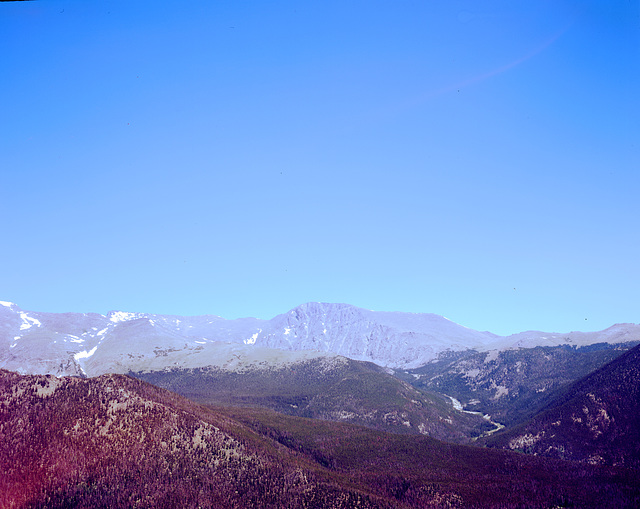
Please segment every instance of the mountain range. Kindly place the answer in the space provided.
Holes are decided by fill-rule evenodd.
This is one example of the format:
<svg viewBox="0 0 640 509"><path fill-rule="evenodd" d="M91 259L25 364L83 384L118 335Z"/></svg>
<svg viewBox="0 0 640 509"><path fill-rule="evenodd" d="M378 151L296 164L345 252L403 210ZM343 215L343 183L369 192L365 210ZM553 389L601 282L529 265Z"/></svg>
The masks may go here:
<svg viewBox="0 0 640 509"><path fill-rule="evenodd" d="M51 313L25 311L12 303L0 301L0 368L25 374L90 377L110 373L127 373L209 405L256 405L292 415L320 418L365 425L380 430L427 435L462 444L523 422L553 400L555 392L609 362L640 341L640 325L618 324L600 332L547 333L531 331L504 337L487 332L474 331L438 315L371 311L344 304L306 303L268 321L251 318L228 320L212 315L188 317L113 311L107 314Z"/></svg>
<svg viewBox="0 0 640 509"><path fill-rule="evenodd" d="M0 302L0 367L22 373L86 376L134 371L166 369L171 367L192 368L207 366L241 366L263 362L284 363L325 355L339 355L356 360L369 361L390 369L409 369L421 367L449 352L506 350L526 347L566 345L580 347L598 343L617 344L640 340L640 326L636 324L618 324L599 332L548 333L531 331L509 336L499 336L466 328L438 315L371 311L344 304L306 303L270 320L247 318L231 320L212 315L190 317L113 311L105 315L93 313L49 313L25 311L10 302Z"/></svg>
<svg viewBox="0 0 640 509"><path fill-rule="evenodd" d="M531 331L505 337L469 329L437 315L375 312L343 304L308 303L266 321L250 318L227 320L213 315L186 317L113 311L107 314L26 312L13 303L0 302L0 507L129 507L175 507L527 507L637 507L640 502L640 407L640 325L620 323L600 332L547 333Z"/></svg>

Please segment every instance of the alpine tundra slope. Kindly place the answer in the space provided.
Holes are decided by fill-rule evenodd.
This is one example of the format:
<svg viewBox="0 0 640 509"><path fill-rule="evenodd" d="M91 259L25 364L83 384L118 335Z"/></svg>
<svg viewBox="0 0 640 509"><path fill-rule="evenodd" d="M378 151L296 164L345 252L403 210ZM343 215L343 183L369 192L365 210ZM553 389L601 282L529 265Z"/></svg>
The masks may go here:
<svg viewBox="0 0 640 509"><path fill-rule="evenodd" d="M414 369L434 361L451 352L477 351L486 352L543 346L554 347L562 345L581 347L598 343L621 344L640 340L640 326L636 324L618 324L600 332L547 333L532 331L506 336L472 330L436 314L372 311L345 304L306 303L269 320L246 318L228 320L215 315L181 316L114 311L104 315L93 313L53 313L25 311L13 303L0 301L0 367L21 373L87 376L178 367L226 366L230 367L263 362L287 363L323 355L339 355L353 359L372 362L390 369Z"/></svg>

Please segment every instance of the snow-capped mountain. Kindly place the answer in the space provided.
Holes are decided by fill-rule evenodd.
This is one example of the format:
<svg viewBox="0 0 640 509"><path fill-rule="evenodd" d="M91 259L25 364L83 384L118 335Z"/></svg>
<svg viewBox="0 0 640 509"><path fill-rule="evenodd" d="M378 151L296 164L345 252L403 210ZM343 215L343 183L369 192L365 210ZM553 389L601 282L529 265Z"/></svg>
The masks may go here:
<svg viewBox="0 0 640 509"><path fill-rule="evenodd" d="M416 367L434 358L444 350L461 350L484 347L495 342L499 337L490 333L471 330L438 315L394 312L376 312L344 304L307 303L272 319L264 330L257 335L256 345L287 350L312 350L336 353L352 359L370 361L389 367Z"/></svg>
<svg viewBox="0 0 640 509"><path fill-rule="evenodd" d="M251 318L235 320L228 320L215 316L184 317L113 311L105 315L95 314L26 312L11 302L0 302L0 367L22 373L69 375L94 375L110 372L120 373L135 369L161 369L174 366L187 367L224 364L241 358L253 359L256 352L243 352L251 338L260 327L256 325L262 321Z"/></svg>
<svg viewBox="0 0 640 509"><path fill-rule="evenodd" d="M574 333L564 334L528 332L506 337L469 329L438 315L371 311L344 304L306 303L270 320L247 318L231 320L212 315L189 317L113 311L105 315L93 313L48 313L25 311L13 303L0 301L0 367L21 373L94 376L102 373L165 369L175 367L226 366L238 368L268 362L287 363L310 357L339 355L359 360L371 361L384 367L405 369L419 367L436 358L443 352L473 349L483 351L512 348L566 344L581 346L600 342L617 343L640 340L640 326L633 324L617 325L598 333Z"/></svg>

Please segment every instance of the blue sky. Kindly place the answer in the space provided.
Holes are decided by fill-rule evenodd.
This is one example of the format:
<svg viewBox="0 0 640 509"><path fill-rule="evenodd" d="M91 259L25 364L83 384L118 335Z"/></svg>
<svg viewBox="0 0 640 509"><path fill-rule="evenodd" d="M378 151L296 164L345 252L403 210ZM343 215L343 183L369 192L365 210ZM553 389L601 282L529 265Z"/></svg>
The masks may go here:
<svg viewBox="0 0 640 509"><path fill-rule="evenodd" d="M505 334L531 329L562 332L603 329L617 322L640 322L640 200L640 9L638 1L432 1L188 2L40 0L0 3L0 211L2 215L0 297L34 311L106 312L113 309L169 314L272 317L306 301L344 302L374 310L438 313L471 328Z"/></svg>

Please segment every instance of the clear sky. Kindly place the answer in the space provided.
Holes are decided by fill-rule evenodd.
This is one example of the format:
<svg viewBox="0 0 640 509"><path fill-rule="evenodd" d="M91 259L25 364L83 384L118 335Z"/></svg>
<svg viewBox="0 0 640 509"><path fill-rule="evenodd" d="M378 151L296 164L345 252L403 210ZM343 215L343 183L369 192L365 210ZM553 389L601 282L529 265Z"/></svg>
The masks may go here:
<svg viewBox="0 0 640 509"><path fill-rule="evenodd" d="M168 314L272 317L306 301L343 302L374 310L438 313L470 328L506 334L532 329L549 331L600 330L618 322L640 323L640 2L627 0L477 1L259 1L40 0L0 3L0 298L33 311L106 312L113 309Z"/></svg>

